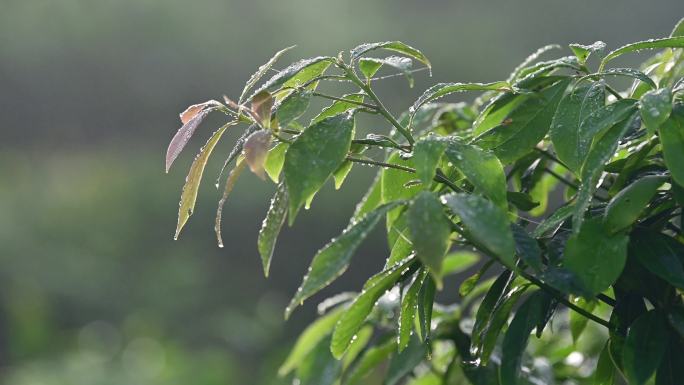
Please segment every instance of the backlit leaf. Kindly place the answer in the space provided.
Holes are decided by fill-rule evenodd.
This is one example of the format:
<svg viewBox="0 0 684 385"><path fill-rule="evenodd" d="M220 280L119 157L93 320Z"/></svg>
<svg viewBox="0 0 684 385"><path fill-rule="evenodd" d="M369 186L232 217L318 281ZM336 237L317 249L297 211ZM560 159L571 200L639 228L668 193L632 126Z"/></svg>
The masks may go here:
<svg viewBox="0 0 684 385"><path fill-rule="evenodd" d="M243 148L243 152L246 162L253 173L263 180L265 178L264 163L268 155L272 137L270 132L267 130L260 130L255 132L246 139Z"/></svg>
<svg viewBox="0 0 684 385"><path fill-rule="evenodd" d="M622 190L613 197L606 208L605 216L604 220L608 231L613 233L623 229L633 224L638 218L658 189L667 179L667 177L652 175L648 175L640 178Z"/></svg>
<svg viewBox="0 0 684 385"><path fill-rule="evenodd" d="M280 178L280 174L282 170L285 158L285 154L288 148L289 144L284 142L280 142L273 147L268 153L265 160L263 165L266 172L269 177L276 183L278 183Z"/></svg>
<svg viewBox="0 0 684 385"><path fill-rule="evenodd" d="M441 285L441 280L442 262L449 243L449 236L451 232L451 227L449 222L445 215L443 207L438 197L432 192L424 191L417 195L409 207L407 213L409 234L418 258L427 267L439 286Z"/></svg>
<svg viewBox="0 0 684 385"><path fill-rule="evenodd" d="M261 229L258 238L258 250L261 257L264 274L267 278L268 276L272 257L278 235L287 215L288 202L287 191L284 183L280 183L277 188L276 192L272 199L265 219L263 220Z"/></svg>
<svg viewBox="0 0 684 385"><path fill-rule="evenodd" d="M275 53L266 63L259 67L257 71L250 77L245 86L239 98L238 104L242 104L246 95L256 84L271 68L280 57L295 46L290 46Z"/></svg>
<svg viewBox="0 0 684 385"><path fill-rule="evenodd" d="M411 59L405 57L393 56L385 58L363 58L359 60L359 67L361 71L367 79L372 78L375 73L384 65L389 66L401 71L407 79L410 87L413 87L414 81L411 71L413 63Z"/></svg>
<svg viewBox="0 0 684 385"><path fill-rule="evenodd" d="M176 133L170 142L166 152L165 165L165 169L167 173L175 160L193 135L199 125L210 112L217 108L208 108L208 104L204 103L202 104L188 107L181 115L181 118L183 125ZM196 106L202 106L197 109L190 110Z"/></svg>
<svg viewBox="0 0 684 385"><path fill-rule="evenodd" d="M684 186L684 108L679 107L673 111L671 117L660 126L658 131L662 145L665 162L668 167L675 182L681 186Z"/></svg>
<svg viewBox="0 0 684 385"><path fill-rule="evenodd" d="M425 64L427 67L431 67L430 62L424 54L418 50L406 44L399 41L385 41L387 42L369 43L360 45L351 50L351 57L354 61L366 53L377 49L381 49L398 52Z"/></svg>
<svg viewBox="0 0 684 385"><path fill-rule="evenodd" d="M628 44L610 52L609 54L604 57L599 66L599 72L601 72L607 63L617 57L627 53L640 51L648 49L669 48L680 48L684 47L684 36L680 36L676 37L672 37L659 39L654 39Z"/></svg>
<svg viewBox="0 0 684 385"><path fill-rule="evenodd" d="M431 135L420 139L415 143L413 151L413 160L417 174L421 181L424 189L429 189L436 173L436 169L443 154L446 149L448 142L443 138Z"/></svg>
<svg viewBox="0 0 684 385"><path fill-rule="evenodd" d="M411 338L414 319L418 309L418 297L420 290L427 275L427 270L420 270L417 274L413 282L403 295L401 303L400 314L398 318L398 330L397 335L398 351L401 352L407 347Z"/></svg>
<svg viewBox="0 0 684 385"><path fill-rule="evenodd" d="M574 43L569 45L570 48L581 63L584 64L592 53L599 52L599 53L605 49L606 45L603 41L597 41L590 45L583 45Z"/></svg>

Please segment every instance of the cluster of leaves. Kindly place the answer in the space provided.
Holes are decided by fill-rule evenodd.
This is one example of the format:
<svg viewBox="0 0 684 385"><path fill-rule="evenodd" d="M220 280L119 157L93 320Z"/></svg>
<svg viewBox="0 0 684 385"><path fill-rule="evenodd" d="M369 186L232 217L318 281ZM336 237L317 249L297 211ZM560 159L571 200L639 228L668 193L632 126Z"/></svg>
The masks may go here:
<svg viewBox="0 0 684 385"><path fill-rule="evenodd" d="M430 62L421 52L399 41L363 44L346 53L301 60L276 73L256 89L257 84L286 50L280 51L250 78L236 103L226 97L223 103L214 100L189 107L181 116L183 124L167 149L167 170L207 114L219 110L233 119L214 133L193 162L182 193L176 237L192 213L202 172L214 147L228 128L243 122L248 126L224 164L236 163L228 175L217 215L216 232L220 243L221 208L239 175L246 167L262 178L269 177L277 186L257 241L266 276L280 229L287 218L290 224L330 177L339 188L355 163L379 166L378 175L354 213L348 227L314 256L308 271L286 311L286 315L345 272L357 247L382 219L385 223L390 252L383 270L370 277L358 294L334 296L318 306L321 316L303 332L279 373L296 377L300 384L360 384L368 374L385 369L384 382L391 385L407 379L412 384L484 384L581 383L678 384L684 376L684 255L684 99L684 25L680 22L670 37L628 44L601 57L605 44L569 45L573 55L540 62L541 55L560 46L545 46L526 59L505 81L486 83L440 83L428 89L398 118L388 111L372 88L380 68L393 69L413 82L414 61L430 69ZM527 348L531 333L550 339L566 333L577 339L589 321L606 329L604 346L591 360L596 366L587 373L562 369L562 359L556 360L549 375ZM480 267L459 285L460 302L446 305L434 302L437 291L457 291L443 285L444 277ZM356 137L355 115L375 114L392 126L391 132ZM606 68L619 55L649 49L661 50L638 68ZM316 90L325 81L344 82L356 90L337 97ZM438 98L466 91L482 91L472 103L441 103ZM332 103L303 124L303 116L313 98L330 99ZM567 308L571 320L554 333L543 333L548 323L565 315ZM630 85L620 92L610 84L616 77L627 78ZM599 62L596 71L590 69L589 59ZM384 51L396 56L368 57Z"/></svg>

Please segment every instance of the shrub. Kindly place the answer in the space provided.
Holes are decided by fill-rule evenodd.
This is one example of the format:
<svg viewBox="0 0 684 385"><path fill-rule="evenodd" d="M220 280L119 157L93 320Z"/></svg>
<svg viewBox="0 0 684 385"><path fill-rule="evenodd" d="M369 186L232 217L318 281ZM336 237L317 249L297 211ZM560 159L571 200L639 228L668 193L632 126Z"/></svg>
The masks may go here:
<svg viewBox="0 0 684 385"><path fill-rule="evenodd" d="M612 384L622 376L631 384L677 384L684 378L684 321L684 246L682 205L684 201L684 27L681 21L670 37L628 44L601 57L605 43L570 44L572 55L541 62L538 57L559 46L542 47L517 67L505 81L486 83L441 83L427 89L406 112L396 119L372 89L381 68L395 70L413 85L413 72L431 67L424 53L399 41L365 44L334 57L324 56L298 61L256 86L288 48L277 53L250 78L237 100L210 101L188 107L181 115L183 125L169 145L166 160L167 171L206 115L216 110L232 119L214 133L193 162L181 195L176 238L192 213L203 171L213 149L228 128L245 122L247 127L223 165L235 164L227 176L215 226L219 244L222 205L245 167L277 186L257 242L266 276L279 231L287 218L290 225L330 177L339 188L355 163L379 167L378 174L345 230L316 254L284 316L345 272L357 247L381 220L385 222L390 251L383 270L370 277L357 295L339 295L319 305L321 316L303 332L278 374L295 376L301 384L363 383L368 374L381 372L387 385L409 378L410 384L498 384L577 383ZM652 49L662 50L638 68L608 68L613 59L627 53ZM361 114L377 115L393 128L389 133L356 134L355 117ZM317 90L321 82L345 82L356 91L336 97ZM331 104L305 123L303 117L313 98L329 99ZM480 91L473 103L436 102L449 94ZM457 287L443 285L444 277L475 268L476 272ZM581 354L576 343L589 322L598 326ZM439 290L460 301L445 305L434 302ZM616 77L627 78L630 84L624 91L610 86ZM533 330L541 342L528 341ZM546 325L555 319L555 333ZM386 51L393 56L370 57ZM588 62L599 61L595 71Z"/></svg>

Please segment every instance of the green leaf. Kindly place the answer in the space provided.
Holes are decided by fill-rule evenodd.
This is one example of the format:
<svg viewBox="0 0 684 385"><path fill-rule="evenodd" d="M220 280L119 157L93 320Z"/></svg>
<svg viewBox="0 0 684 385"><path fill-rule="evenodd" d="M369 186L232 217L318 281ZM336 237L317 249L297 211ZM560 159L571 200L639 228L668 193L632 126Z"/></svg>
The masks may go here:
<svg viewBox="0 0 684 385"><path fill-rule="evenodd" d="M411 342L406 349L400 352L390 360L388 371L383 384L386 385L395 385L408 374L411 373L416 366L425 359L427 352L427 345L422 343L415 335L410 341Z"/></svg>
<svg viewBox="0 0 684 385"><path fill-rule="evenodd" d="M605 290L617 280L625 265L627 254L627 245L629 238L623 234L611 234L599 218L592 218L584 223L579 232L568 239L564 253L563 264L565 268L574 273L586 294L595 295Z"/></svg>
<svg viewBox="0 0 684 385"><path fill-rule="evenodd" d="M444 258L442 266L442 272L444 276L450 274L454 274L462 272L466 270L471 267L480 260L479 255L469 251L460 250L450 253Z"/></svg>
<svg viewBox="0 0 684 385"><path fill-rule="evenodd" d="M532 238L524 228L516 223L510 224L516 247L516 252L520 259L537 272L541 271L543 267L542 256L542 252L536 239Z"/></svg>
<svg viewBox="0 0 684 385"><path fill-rule="evenodd" d="M348 267L350 260L356 249L385 214L390 210L404 203L402 202L392 202L381 206L370 212L358 221L353 220L341 234L332 240L315 255L312 261L307 274L304 278L302 283L285 311L285 317L288 318L292 311L307 298L314 294L340 276Z"/></svg>
<svg viewBox="0 0 684 385"><path fill-rule="evenodd" d="M395 168L386 168L382 170L380 183L381 185L381 202L389 202L397 200L409 200L422 190L417 187L406 187L407 183L415 180L415 175ZM391 232L394 223L401 213L400 208L389 213L387 219L386 224L388 231L388 241L390 246L393 246L397 235ZM399 151L394 151L388 157L386 162L401 166L414 167L413 159L402 159Z"/></svg>
<svg viewBox="0 0 684 385"><path fill-rule="evenodd" d="M361 327L372 310L377 300L389 289L393 286L396 282L405 272L406 268L415 261L411 258L380 272L368 280L373 282L364 288L364 291L351 303L334 328L330 349L334 357L339 359L344 354L355 335Z"/></svg>
<svg viewBox="0 0 684 385"><path fill-rule="evenodd" d="M210 156L214 148L219 141L226 130L231 126L237 124L237 120L226 124L213 133L213 134L201 150L194 160L191 166L182 190L179 207L177 227L175 232L174 239L177 239L182 229L187 222L189 218L193 213L199 187L204 170Z"/></svg>
<svg viewBox="0 0 684 385"><path fill-rule="evenodd" d="M289 222L293 223L297 213L303 204L319 190L325 182L344 160L350 147L354 129L354 116L350 113L345 113L322 120L308 127L289 147L286 153L283 169L290 199Z"/></svg>
<svg viewBox="0 0 684 385"><path fill-rule="evenodd" d="M374 209L381 204L381 179L382 171L379 171L376 176L368 190L357 204L354 214L352 217L354 220L358 220L366 214Z"/></svg>
<svg viewBox="0 0 684 385"><path fill-rule="evenodd" d="M625 375L631 385L643 385L653 374L660 364L666 349L668 338L667 327L664 318L659 312L652 310L636 319L629 329L625 341L622 360Z"/></svg>
<svg viewBox="0 0 684 385"><path fill-rule="evenodd" d="M559 226L568 218L572 215L574 211L574 207L571 203L567 205L559 208L554 213L550 215L540 223L534 231L533 236L537 238L545 234L549 231Z"/></svg>
<svg viewBox="0 0 684 385"><path fill-rule="evenodd" d="M291 46L276 52L266 63L259 67L257 71L250 77L245 86L239 98L238 104L242 104L246 95L252 88L272 67L279 58L285 53L296 46Z"/></svg>
<svg viewBox="0 0 684 385"><path fill-rule="evenodd" d="M596 52L600 53L605 49L606 45L603 41L597 41L590 45L583 45L574 43L569 45L570 48L573 52L581 64L584 64L592 53Z"/></svg>
<svg viewBox="0 0 684 385"><path fill-rule="evenodd" d="M442 204L436 194L428 191L423 191L417 195L409 207L407 213L408 227L410 238L417 256L425 266L427 266L430 272L435 279L438 287L441 287L441 282L442 262L449 244L449 236L451 232L450 222L446 217Z"/></svg>
<svg viewBox="0 0 684 385"><path fill-rule="evenodd" d="M418 296L424 281L427 275L427 270L420 270L416 275L415 279L408 289L403 295L400 311L397 336L398 350L400 352L404 350L409 344L412 333L411 333L415 315L418 309Z"/></svg>
<svg viewBox="0 0 684 385"><path fill-rule="evenodd" d="M325 71L335 59L331 57L321 56L313 58L304 59L294 63L277 73L272 77L253 94L255 95L263 91L267 91L273 93L280 89L300 86L325 72ZM290 89L285 92L278 93L276 99L280 99L290 94L293 91Z"/></svg>
<svg viewBox="0 0 684 385"><path fill-rule="evenodd" d="M511 271L506 270L498 276L485 295L478 307L471 335L471 341L470 354L478 356L481 350L481 341L484 336L484 331L489 323L497 303L505 296L509 289L513 278Z"/></svg>
<svg viewBox="0 0 684 385"><path fill-rule="evenodd" d="M602 72L594 73L586 75L578 79L578 84L587 79L604 78L610 76L616 76L627 77L635 79L640 81L650 89L655 89L658 87L653 80L647 75L643 72L633 68L612 68Z"/></svg>
<svg viewBox="0 0 684 385"><path fill-rule="evenodd" d="M432 317L436 288L435 280L428 275L425 280L421 288L418 299L418 327L419 335L423 341L428 341L430 337L432 321Z"/></svg>
<svg viewBox="0 0 684 385"><path fill-rule="evenodd" d="M508 202L512 204L516 209L523 211L528 211L532 210L537 207L540 206L540 202L534 201L530 195L521 192L511 191L507 191L506 194Z"/></svg>
<svg viewBox="0 0 684 385"><path fill-rule="evenodd" d="M603 106L605 102L605 84L601 82L597 82L588 86L575 88L572 92L566 94L560 102L551 124L549 135L554 147L557 156L567 167L576 172L580 170L585 154L581 152L580 142L581 140L579 127L584 120L591 114Z"/></svg>
<svg viewBox="0 0 684 385"><path fill-rule="evenodd" d="M446 149L448 142L444 140L444 138L431 135L430 136L424 137L416 141L413 150L413 162L415 166L416 172L422 183L424 189L429 190L436 173L436 169L442 156Z"/></svg>
<svg viewBox="0 0 684 385"><path fill-rule="evenodd" d="M670 48L680 48L684 47L684 37L680 36L678 37L674 37L655 39L628 44L613 51L604 57L599 66L599 72L601 72L607 63L617 57L623 54L647 49Z"/></svg>
<svg viewBox="0 0 684 385"><path fill-rule="evenodd" d="M661 363L657 371L655 385L679 385L684 375L684 349L678 344L674 343L670 343L661 361Z"/></svg>
<svg viewBox="0 0 684 385"><path fill-rule="evenodd" d="M349 174L354 164L350 161L344 161L333 173L333 177L335 189L339 190Z"/></svg>
<svg viewBox="0 0 684 385"><path fill-rule="evenodd" d="M374 329L372 325L367 325L362 327L356 335L356 338L352 342L349 347L342 359L343 365L343 369L348 368L351 363L366 349L368 343L373 335L373 329Z"/></svg>
<svg viewBox="0 0 684 385"><path fill-rule="evenodd" d="M276 104L273 108L279 124L282 127L286 127L293 121L300 117L307 109L311 100L312 92L305 89L304 91L291 93Z"/></svg>
<svg viewBox="0 0 684 385"><path fill-rule="evenodd" d="M414 103L409 110L410 117L409 122L409 128L411 127L415 116L422 106L427 103L438 99L447 95L459 92L472 91L485 91L489 90L510 91L511 87L509 83L504 81L498 81L500 82L484 83L439 83L427 89Z"/></svg>
<svg viewBox="0 0 684 385"><path fill-rule="evenodd" d="M477 283L485 272L494 264L494 260L490 259L483 264L477 272L463 281L459 287L459 294L462 298L468 295L474 290Z"/></svg>
<svg viewBox="0 0 684 385"><path fill-rule="evenodd" d="M500 161L493 153L484 150L474 145L464 144L454 138L450 138L448 146L446 150L446 156L451 163L476 187L477 191L488 197L499 207L506 211L508 207L506 179L503 167Z"/></svg>
<svg viewBox="0 0 684 385"><path fill-rule="evenodd" d="M658 189L667 179L667 177L655 175L648 175L640 178L616 194L611 200L606 208L604 220L607 230L612 233L619 231L635 223Z"/></svg>
<svg viewBox="0 0 684 385"><path fill-rule="evenodd" d="M383 362L396 351L396 343L393 338L389 340L379 345L370 348L360 357L359 361L345 377L346 377L342 384L351 385L360 384L363 379L375 368Z"/></svg>
<svg viewBox="0 0 684 385"><path fill-rule="evenodd" d="M285 220L287 213L288 201L287 190L282 182L278 186L275 194L271 201L266 217L263 221L258 237L258 250L261 257L264 274L268 278L270 265L276 242L279 233Z"/></svg>
<svg viewBox="0 0 684 385"><path fill-rule="evenodd" d="M579 313L574 311L569 311L569 321L571 334L574 344L576 344L579 338L587 326L588 320L589 319ZM590 299L588 300L582 297L575 297L572 301L572 303L582 309L587 311L588 313L592 313L595 308L598 302Z"/></svg>
<svg viewBox="0 0 684 385"><path fill-rule="evenodd" d="M492 150L504 165L513 162L533 149L544 137L549 129L557 107L565 91L571 80L567 78L559 81L555 84L539 92L538 97L527 99L511 112L503 122L478 136L475 141L481 148Z"/></svg>
<svg viewBox="0 0 684 385"><path fill-rule="evenodd" d="M341 374L342 362L333 358L328 348L330 338L328 337L318 342L313 349L302 361L297 368L297 383L303 385L334 385Z"/></svg>
<svg viewBox="0 0 684 385"><path fill-rule="evenodd" d="M498 301L497 305L493 311L485 328L482 333L480 350L476 354L482 365L487 365L496 344L498 337L506 325L513 308L529 286L530 285L518 285L505 294L505 296Z"/></svg>
<svg viewBox="0 0 684 385"><path fill-rule="evenodd" d="M483 246L497 258L502 264L511 269L515 269L515 244L506 212L495 206L492 202L477 195L471 195L454 193L442 197L442 202L449 207L453 213L459 216L469 235L474 241Z"/></svg>
<svg viewBox="0 0 684 385"><path fill-rule="evenodd" d="M544 316L543 312L544 292L538 291L529 296L517 311L507 331L503 340L500 373L500 379L501 385L515 385L519 384L520 372L522 357L528 342L530 334L539 322Z"/></svg>
<svg viewBox="0 0 684 385"><path fill-rule="evenodd" d="M531 54L527 56L523 62L519 64L509 76L508 81L513 81L517 79L521 71L529 66L539 58L543 54L553 49L561 49L561 46L556 44L550 44L541 47Z"/></svg>
<svg viewBox="0 0 684 385"><path fill-rule="evenodd" d="M596 369L594 373L594 385L614 385L615 373L616 372L615 367L610 356L609 348L610 340L608 340L602 350L599 356Z"/></svg>
<svg viewBox="0 0 684 385"><path fill-rule="evenodd" d="M658 130L659 135L663 150L663 155L667 166L671 173L673 180L681 186L684 186L684 108L678 108L672 111L671 117L660 126Z"/></svg>
<svg viewBox="0 0 684 385"><path fill-rule="evenodd" d="M378 49L382 49L400 53L412 58L424 64L429 68L432 66L424 54L418 50L406 44L399 41L385 41L387 42L369 43L360 45L351 50L351 59L354 61L366 53Z"/></svg>
<svg viewBox="0 0 684 385"><path fill-rule="evenodd" d="M581 169L581 184L577 194L576 202L574 206L573 221L573 230L575 233L579 231L582 225L584 218L584 213L591 201L598 180L605 166L615 153L620 140L625 134L638 120L634 119L637 113L632 112L630 116L621 122L614 125L602 136L593 144Z"/></svg>
<svg viewBox="0 0 684 385"><path fill-rule="evenodd" d="M284 142L280 142L273 147L269 152L264 162L264 169L269 177L276 183L278 183L285 159L285 155L288 148L289 144Z"/></svg>
<svg viewBox="0 0 684 385"><path fill-rule="evenodd" d="M405 57L393 56L385 58L362 58L359 62L359 67L361 71L367 79L372 78L375 73L379 70L382 65L386 65L392 67L401 71L407 79L411 88L414 86L414 80L411 71L413 63L411 59Z"/></svg>
<svg viewBox="0 0 684 385"><path fill-rule="evenodd" d="M684 269L683 265L684 255L684 245L666 235L653 231L640 231L633 234L630 240L629 251L647 270L678 288L684 290Z"/></svg>
<svg viewBox="0 0 684 385"><path fill-rule="evenodd" d="M301 361L315 348L318 343L331 333L336 323L344 311L344 307L338 307L327 314L319 318L309 325L301 334L298 338L288 356L278 370L278 376L285 376L293 370L297 368Z"/></svg>
<svg viewBox="0 0 684 385"><path fill-rule="evenodd" d="M661 125L663 123L668 119L672 111L672 101L673 97L672 92L669 88L663 88L646 92L640 99L639 104L642 121L648 131L649 135L653 135Z"/></svg>
<svg viewBox="0 0 684 385"><path fill-rule="evenodd" d="M330 105L326 107L317 115L312 119L310 125L312 125L326 118L338 115L343 113L354 109L359 107L357 103L363 102L365 94L361 93L352 93L341 96L343 97L341 98L348 101L344 101L336 100Z"/></svg>
<svg viewBox="0 0 684 385"><path fill-rule="evenodd" d="M246 163L243 158L238 158L235 167L231 171L226 179L223 193L221 198L218 203L215 220L214 230L217 238L218 245L221 249L224 246L221 233L221 229L222 213L224 205L229 195L237 182L237 180L246 166Z"/></svg>

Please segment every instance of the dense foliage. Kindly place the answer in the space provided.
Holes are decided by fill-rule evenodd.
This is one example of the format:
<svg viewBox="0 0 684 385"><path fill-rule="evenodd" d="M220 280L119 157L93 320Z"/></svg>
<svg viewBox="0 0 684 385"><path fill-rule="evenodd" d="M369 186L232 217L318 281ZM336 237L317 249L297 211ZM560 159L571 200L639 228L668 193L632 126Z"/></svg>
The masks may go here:
<svg viewBox="0 0 684 385"><path fill-rule="evenodd" d="M246 168L277 186L257 242L267 276L277 237L286 219L291 225L302 207L307 207L330 177L339 189L355 163L380 167L378 175L354 213L348 227L314 256L308 271L285 313L286 317L306 300L344 273L360 243L383 219L390 251L383 270L370 277L357 295L341 294L319 304L320 317L303 332L278 374L295 376L299 384L359 384L381 371L385 384L538 384L571 383L594 384L678 384L684 376L684 246L682 206L684 202L684 28L681 21L670 37L628 44L601 57L605 43L570 44L572 55L541 62L538 57L559 46L545 46L526 59L505 81L486 83L441 83L427 89L404 114L395 119L372 89L381 68L396 70L413 85L413 73L431 65L423 53L399 41L364 44L336 57L323 56L297 61L256 87L286 50L280 51L250 78L237 100L210 101L188 107L181 115L183 125L169 145L166 161L167 171L207 114L220 111L233 119L215 132L192 163L181 197L176 237L191 216L205 165L225 131L243 122L248 126L225 161L224 169L235 162L226 179L215 227L219 244L222 207L241 172ZM391 132L357 136L356 117L361 114L376 115L392 127ZM647 49L662 50L638 68L608 68L617 56ZM467 91L482 92L472 103L441 103L441 97ZM338 97L319 91L322 82L340 82L355 89ZM312 98L330 99L331 104L303 123ZM475 273L455 286L444 284L447 276L475 269ZM600 326L582 353L576 351L579 337ZM461 300L446 305L434 302L439 290ZM626 89L616 90L619 78L629 79ZM394 56L370 57L386 51Z"/></svg>

